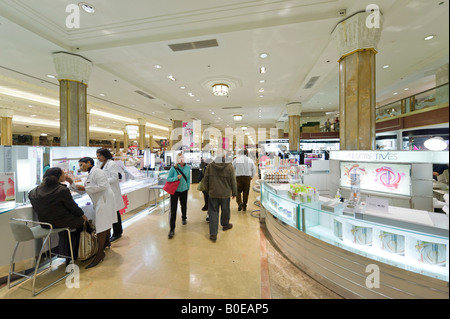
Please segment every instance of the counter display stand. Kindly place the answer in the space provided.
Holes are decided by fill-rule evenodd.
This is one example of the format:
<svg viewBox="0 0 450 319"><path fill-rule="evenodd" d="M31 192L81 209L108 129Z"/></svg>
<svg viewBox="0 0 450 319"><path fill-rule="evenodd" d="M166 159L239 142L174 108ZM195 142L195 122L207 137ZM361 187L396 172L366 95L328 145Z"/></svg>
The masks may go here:
<svg viewBox="0 0 450 319"><path fill-rule="evenodd" d="M346 298L449 298L449 259L448 216L439 214L394 207L390 207L387 215L371 213L347 215L343 213L343 207L336 205L330 205L330 199L321 197L319 202L303 203L290 199L285 188L263 182L261 186L261 215L274 242L290 259L304 271L329 288Z"/></svg>

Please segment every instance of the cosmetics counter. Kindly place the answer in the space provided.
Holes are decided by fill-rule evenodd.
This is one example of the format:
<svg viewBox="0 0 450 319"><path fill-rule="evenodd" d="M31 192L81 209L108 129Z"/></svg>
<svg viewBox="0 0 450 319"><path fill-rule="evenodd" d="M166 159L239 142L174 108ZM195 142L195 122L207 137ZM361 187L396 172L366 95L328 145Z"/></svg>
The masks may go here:
<svg viewBox="0 0 450 319"><path fill-rule="evenodd" d="M294 196L292 184L277 184L264 181L261 185L261 216L272 239L279 248L294 263L304 271L332 290L346 298L449 298L449 215L410 207L401 207L390 204L388 200L380 198L366 199L367 203L360 203L354 205L342 198L332 198L314 195ZM428 155L430 162L438 161L439 154ZM383 192L371 191L381 197ZM401 154L407 156L412 154ZM334 182L340 184L339 180Z"/></svg>
<svg viewBox="0 0 450 319"><path fill-rule="evenodd" d="M0 202L0 271L9 263L15 243L9 225L10 218L19 218L37 220L27 199L28 192L41 182L45 165L51 163L49 166L59 166L75 177L79 183L86 177L77 172L79 158L89 156L96 160L96 150L99 148L81 147L53 148L18 146L7 147L3 145L0 149L0 158L6 158L0 165L0 181L11 179L13 197L5 197L5 200ZM150 186L157 184L159 177L168 175L168 171L145 171L133 170L128 174L134 174L132 179L120 183L125 206L120 214L126 214L154 201L155 193L149 190ZM88 218L93 219L94 215L92 203L88 195L72 192L73 199L83 210ZM35 244L31 241L22 245L17 257L24 259L31 258L35 253ZM52 240L53 245L57 245L57 240ZM0 278L5 274L0 273Z"/></svg>

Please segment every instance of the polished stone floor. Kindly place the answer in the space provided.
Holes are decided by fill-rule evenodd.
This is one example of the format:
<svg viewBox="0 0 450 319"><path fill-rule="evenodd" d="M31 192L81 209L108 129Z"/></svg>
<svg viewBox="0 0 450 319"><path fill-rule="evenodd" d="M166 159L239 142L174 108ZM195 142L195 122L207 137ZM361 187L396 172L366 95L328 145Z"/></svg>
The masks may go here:
<svg viewBox="0 0 450 319"><path fill-rule="evenodd" d="M181 224L181 217L178 215L176 231L173 239L168 240L168 212L164 213L162 206L124 222L125 228L123 237L113 243L111 249L107 249L105 259L96 267L89 269L84 268L89 262L76 262L79 270L79 287L68 288L67 282L63 281L40 294L34 299L87 299L108 298L131 299L224 299L339 299L340 297L319 284L294 266L266 239L264 227L260 227L259 219L251 216L251 211L258 208L253 204L256 195L252 191L249 200L250 204L246 212L238 212L236 203L232 200L231 211L231 221L233 228L226 231L219 229L217 242L213 243L209 239L209 227L205 220L206 214L202 212L203 198L200 192L196 190L196 185L192 185L188 201L188 218L186 226ZM0 287L0 299L16 299L31 298L31 283L29 281L9 290L5 287ZM63 274L65 266L60 258L51 270L41 275L36 284L37 289L56 276ZM73 286L76 281L72 281L68 284Z"/></svg>

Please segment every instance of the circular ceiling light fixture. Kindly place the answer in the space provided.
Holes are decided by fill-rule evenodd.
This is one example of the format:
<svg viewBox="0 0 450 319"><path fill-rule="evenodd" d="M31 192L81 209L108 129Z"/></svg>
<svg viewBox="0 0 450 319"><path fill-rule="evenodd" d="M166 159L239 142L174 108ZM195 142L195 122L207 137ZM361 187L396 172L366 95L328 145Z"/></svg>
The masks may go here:
<svg viewBox="0 0 450 319"><path fill-rule="evenodd" d="M429 35L425 37L424 40L427 41L432 39L436 36L434 35Z"/></svg>
<svg viewBox="0 0 450 319"><path fill-rule="evenodd" d="M213 94L216 96L227 96L229 91L229 87L227 84L221 83L217 83L212 86L213 90Z"/></svg>
<svg viewBox="0 0 450 319"><path fill-rule="evenodd" d="M263 59L264 59L268 57L270 55L267 53L262 53L258 56Z"/></svg>
<svg viewBox="0 0 450 319"><path fill-rule="evenodd" d="M442 137L432 137L424 142L424 146L428 149L432 151L440 151L445 150L448 146L447 144Z"/></svg>
<svg viewBox="0 0 450 319"><path fill-rule="evenodd" d="M243 115L237 114L235 115L233 115L234 122L235 121L241 121L243 117L241 116Z"/></svg>
<svg viewBox="0 0 450 319"><path fill-rule="evenodd" d="M90 14L96 13L95 12L95 8L91 5L87 3L85 3L83 2L78 5L86 12Z"/></svg>

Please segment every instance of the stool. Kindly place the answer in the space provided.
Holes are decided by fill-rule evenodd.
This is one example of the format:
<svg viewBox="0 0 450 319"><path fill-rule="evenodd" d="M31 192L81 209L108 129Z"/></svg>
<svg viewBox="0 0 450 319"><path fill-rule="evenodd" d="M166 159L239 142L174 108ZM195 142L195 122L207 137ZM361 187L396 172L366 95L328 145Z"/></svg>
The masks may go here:
<svg viewBox="0 0 450 319"><path fill-rule="evenodd" d="M155 191L158 190L158 195L155 194L155 205L153 206L157 206L157 201L159 194L159 190L163 190L163 202L164 212L166 211L165 204L164 196L166 192L163 189L164 186L167 180L168 179L160 178L162 179L158 179L158 183L157 185L153 185L148 188Z"/></svg>
<svg viewBox="0 0 450 319"><path fill-rule="evenodd" d="M37 292L35 292L35 285L36 277L52 266L52 255L65 258L71 258L71 264L74 264L73 251L72 247L70 229L68 228L53 228L52 224L30 220L10 218L12 219L9 223L14 237L16 241L16 245L11 260L8 275L8 281L7 283L8 289L17 285L29 279L33 279L32 286L32 296L35 296L66 278L74 272L74 268L72 266L70 272L43 288ZM27 275L15 272L15 256L20 243L37 239L43 239L42 244L32 277ZM50 235L62 232L67 230L70 249L70 256L66 256L59 254L51 253L51 242ZM49 266L38 272L41 257L47 242L48 242L48 249L50 256L50 262ZM12 273L25 278L11 285L11 277ZM27 224L34 224L38 226L32 227ZM47 226L49 228L42 228L43 225Z"/></svg>

